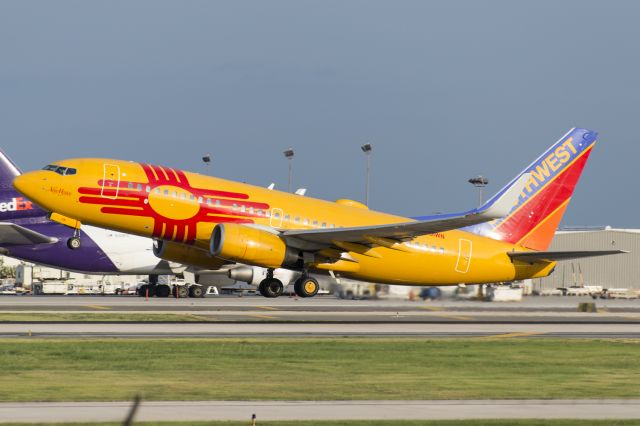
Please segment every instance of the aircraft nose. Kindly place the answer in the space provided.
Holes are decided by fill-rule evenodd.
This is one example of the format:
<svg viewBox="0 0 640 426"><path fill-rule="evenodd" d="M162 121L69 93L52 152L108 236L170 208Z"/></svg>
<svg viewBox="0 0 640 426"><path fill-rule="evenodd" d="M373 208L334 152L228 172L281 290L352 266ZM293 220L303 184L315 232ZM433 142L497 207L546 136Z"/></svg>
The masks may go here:
<svg viewBox="0 0 640 426"><path fill-rule="evenodd" d="M19 192L32 200L37 201L38 194L42 192L42 184L43 178L40 171L30 172L18 176L14 179L13 184L14 188Z"/></svg>

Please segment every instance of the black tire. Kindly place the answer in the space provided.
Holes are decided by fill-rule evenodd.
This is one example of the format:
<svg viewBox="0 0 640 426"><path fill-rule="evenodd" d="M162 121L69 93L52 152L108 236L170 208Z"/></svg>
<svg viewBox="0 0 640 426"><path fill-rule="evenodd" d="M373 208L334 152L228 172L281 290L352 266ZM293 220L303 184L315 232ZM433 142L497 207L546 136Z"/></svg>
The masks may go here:
<svg viewBox="0 0 640 426"><path fill-rule="evenodd" d="M295 281L294 285L294 289L297 295L304 298L311 297L315 296L319 290L319 284L317 280L311 277L302 277Z"/></svg>
<svg viewBox="0 0 640 426"><path fill-rule="evenodd" d="M194 286L196 285L189 287L189 296L193 298L202 298L204 294L203 288L200 286Z"/></svg>
<svg viewBox="0 0 640 426"><path fill-rule="evenodd" d="M146 284L141 286L137 289L137 295L141 297L145 297L146 293L146 289L148 288L148 284L147 286Z"/></svg>
<svg viewBox="0 0 640 426"><path fill-rule="evenodd" d="M165 298L169 296L170 294L170 287L167 285L162 284L164 285L160 285L156 286L156 296L159 297Z"/></svg>
<svg viewBox="0 0 640 426"><path fill-rule="evenodd" d="M149 285L148 288L148 295L150 298L156 296L157 288L157 286L155 285Z"/></svg>
<svg viewBox="0 0 640 426"><path fill-rule="evenodd" d="M189 291L188 287L184 286L176 286L176 290L178 293L178 298L188 298L189 296Z"/></svg>
<svg viewBox="0 0 640 426"><path fill-rule="evenodd" d="M67 247L72 250L76 250L80 248L81 246L81 241L79 237L72 237L67 240Z"/></svg>
<svg viewBox="0 0 640 426"><path fill-rule="evenodd" d="M265 288L266 280L263 280L258 286L258 291L260 295L264 297L268 297L265 291Z"/></svg>
<svg viewBox="0 0 640 426"><path fill-rule="evenodd" d="M283 283L277 279L274 278L270 279L265 279L260 283L260 287L264 290L260 293L267 298L274 298L278 297L283 294L284 288Z"/></svg>

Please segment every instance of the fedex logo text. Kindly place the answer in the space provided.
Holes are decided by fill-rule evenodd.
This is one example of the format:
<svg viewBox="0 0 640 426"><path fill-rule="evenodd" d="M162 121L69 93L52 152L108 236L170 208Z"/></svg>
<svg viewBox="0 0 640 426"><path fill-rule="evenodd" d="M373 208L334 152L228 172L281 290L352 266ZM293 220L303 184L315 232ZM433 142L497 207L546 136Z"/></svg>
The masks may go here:
<svg viewBox="0 0 640 426"><path fill-rule="evenodd" d="M29 210L33 209L32 202L27 200L22 197L12 198L10 202L0 202L0 212L9 212L18 211Z"/></svg>

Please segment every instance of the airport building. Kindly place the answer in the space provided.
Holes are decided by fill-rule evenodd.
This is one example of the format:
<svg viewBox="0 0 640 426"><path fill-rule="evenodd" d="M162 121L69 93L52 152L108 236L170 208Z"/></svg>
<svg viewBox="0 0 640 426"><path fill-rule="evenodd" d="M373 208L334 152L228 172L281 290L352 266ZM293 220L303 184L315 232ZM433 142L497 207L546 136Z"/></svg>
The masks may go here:
<svg viewBox="0 0 640 426"><path fill-rule="evenodd" d="M533 290L541 291L564 287L590 285L606 288L626 288L640 290L640 229L616 229L607 226L603 228L584 228L564 229L556 232L549 250L553 251L574 250L626 250L630 253L607 256L571 260L559 262L554 272L549 277L533 280Z"/></svg>

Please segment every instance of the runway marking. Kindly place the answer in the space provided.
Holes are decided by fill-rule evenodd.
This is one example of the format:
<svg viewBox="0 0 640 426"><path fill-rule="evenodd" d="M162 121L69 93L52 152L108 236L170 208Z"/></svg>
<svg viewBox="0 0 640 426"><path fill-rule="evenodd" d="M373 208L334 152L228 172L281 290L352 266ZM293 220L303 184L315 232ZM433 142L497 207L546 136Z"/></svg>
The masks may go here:
<svg viewBox="0 0 640 426"><path fill-rule="evenodd" d="M268 306L256 306L257 308L267 310L276 311L280 309L274 307Z"/></svg>
<svg viewBox="0 0 640 426"><path fill-rule="evenodd" d="M444 318L451 319L455 319L463 321L471 321L475 319L467 316L455 315L439 314L441 315L435 315ZM426 306L422 306L419 308L435 312L439 312L443 311L443 308L437 307Z"/></svg>
<svg viewBox="0 0 640 426"><path fill-rule="evenodd" d="M507 333L480 337L480 339L497 339L510 338L523 337L527 337L535 335L539 335L546 334L543 332L513 332L511 333Z"/></svg>
<svg viewBox="0 0 640 426"><path fill-rule="evenodd" d="M87 305L87 307L98 310L111 310L112 308L104 306L96 305Z"/></svg>
<svg viewBox="0 0 640 426"><path fill-rule="evenodd" d="M247 316L251 317L263 319L278 319L277 317L273 316L258 314L250 314Z"/></svg>

